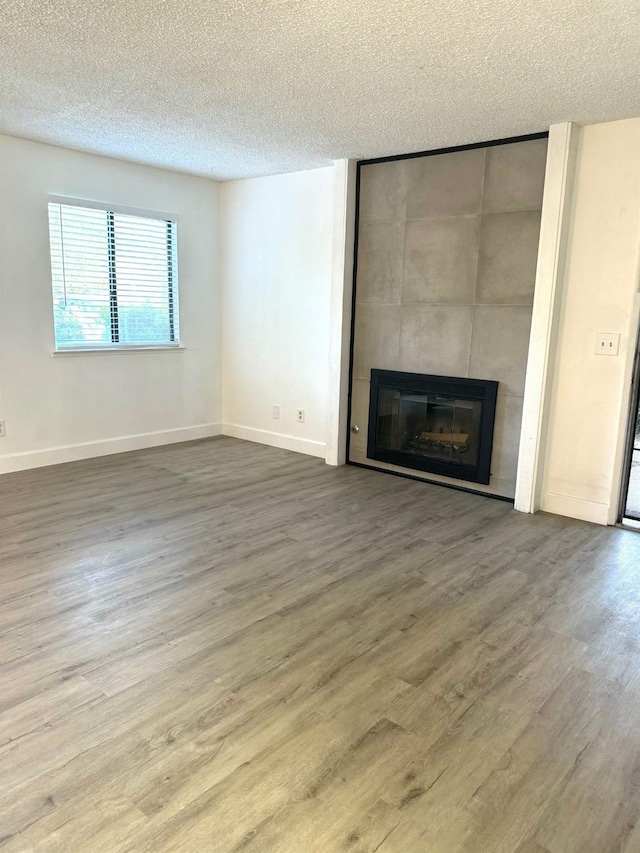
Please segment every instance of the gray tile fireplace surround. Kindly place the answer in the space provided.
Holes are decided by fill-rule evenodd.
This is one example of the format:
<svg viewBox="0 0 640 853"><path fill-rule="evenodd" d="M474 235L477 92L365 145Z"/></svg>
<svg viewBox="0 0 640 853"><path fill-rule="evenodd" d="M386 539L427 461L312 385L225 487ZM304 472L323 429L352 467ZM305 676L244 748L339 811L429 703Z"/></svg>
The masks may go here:
<svg viewBox="0 0 640 853"><path fill-rule="evenodd" d="M365 458L371 368L499 381L499 390L490 485L473 488L507 497L514 495L525 377L531 319L547 144L545 138L450 153L362 165L361 170L351 423L360 426L360 433L351 436L350 460L381 468L401 469ZM426 478L461 485L458 481L425 473Z"/></svg>

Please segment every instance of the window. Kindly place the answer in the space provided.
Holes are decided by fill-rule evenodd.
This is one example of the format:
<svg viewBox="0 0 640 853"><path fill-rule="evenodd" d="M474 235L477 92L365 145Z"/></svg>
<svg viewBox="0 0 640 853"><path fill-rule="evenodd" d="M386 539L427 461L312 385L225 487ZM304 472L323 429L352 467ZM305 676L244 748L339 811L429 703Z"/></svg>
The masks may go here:
<svg viewBox="0 0 640 853"><path fill-rule="evenodd" d="M56 350L94 348L126 348L140 346L178 346L176 222L158 216L139 215L100 206L63 200L51 200L48 205Z"/></svg>

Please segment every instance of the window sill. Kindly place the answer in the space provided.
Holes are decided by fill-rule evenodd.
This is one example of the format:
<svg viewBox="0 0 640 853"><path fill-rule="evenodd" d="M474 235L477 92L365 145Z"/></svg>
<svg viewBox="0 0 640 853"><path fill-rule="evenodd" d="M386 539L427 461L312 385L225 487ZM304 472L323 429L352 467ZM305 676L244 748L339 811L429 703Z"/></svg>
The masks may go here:
<svg viewBox="0 0 640 853"><path fill-rule="evenodd" d="M51 352L51 356L55 358L60 357L72 357L85 356L104 355L125 354L159 352L168 352L181 353L185 351L185 347L181 346L133 346L129 347L125 346L82 348L55 350Z"/></svg>

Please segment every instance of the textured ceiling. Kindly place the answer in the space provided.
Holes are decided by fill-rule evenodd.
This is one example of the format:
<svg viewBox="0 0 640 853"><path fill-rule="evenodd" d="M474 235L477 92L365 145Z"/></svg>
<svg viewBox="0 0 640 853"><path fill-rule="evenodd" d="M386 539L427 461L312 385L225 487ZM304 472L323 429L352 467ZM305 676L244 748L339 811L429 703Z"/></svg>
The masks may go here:
<svg viewBox="0 0 640 853"><path fill-rule="evenodd" d="M593 122L640 115L640 0L331 0L8 0L0 0L0 129L6 133L217 178L234 178L320 166L342 157L370 157L466 143L542 130L557 121Z"/></svg>

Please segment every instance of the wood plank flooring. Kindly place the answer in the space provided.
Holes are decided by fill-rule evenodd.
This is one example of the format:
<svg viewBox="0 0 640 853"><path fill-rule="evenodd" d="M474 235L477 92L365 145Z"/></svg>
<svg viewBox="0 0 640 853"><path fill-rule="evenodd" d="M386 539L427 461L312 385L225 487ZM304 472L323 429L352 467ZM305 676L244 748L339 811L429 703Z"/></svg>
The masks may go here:
<svg viewBox="0 0 640 853"><path fill-rule="evenodd" d="M0 853L204 853L374 853L640 853L640 535L554 517L517 515L508 504L352 467L333 469L316 459L223 437L0 477Z"/></svg>

